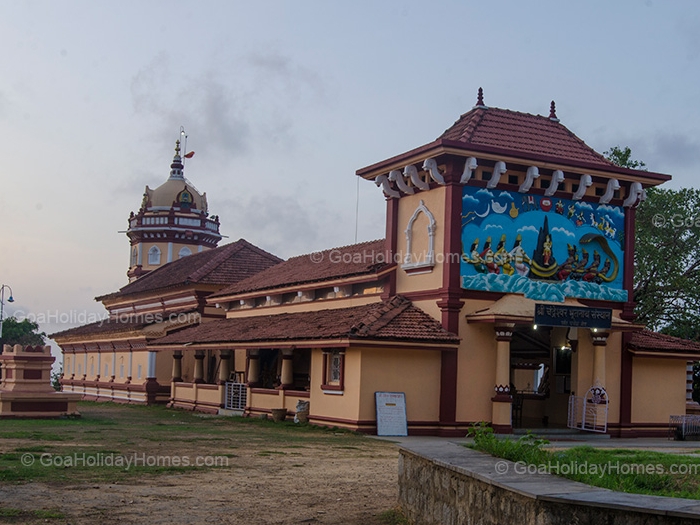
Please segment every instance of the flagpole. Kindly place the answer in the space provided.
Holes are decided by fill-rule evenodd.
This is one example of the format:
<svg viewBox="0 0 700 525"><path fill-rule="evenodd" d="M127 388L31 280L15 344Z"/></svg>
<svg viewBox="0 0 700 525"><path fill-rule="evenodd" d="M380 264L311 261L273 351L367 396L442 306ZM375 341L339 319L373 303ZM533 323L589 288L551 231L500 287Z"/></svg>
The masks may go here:
<svg viewBox="0 0 700 525"><path fill-rule="evenodd" d="M184 126L180 126L180 134L182 138L183 143L183 147L182 149L183 153L182 157L183 169L184 167L186 158L185 156L187 153L187 136L184 129Z"/></svg>

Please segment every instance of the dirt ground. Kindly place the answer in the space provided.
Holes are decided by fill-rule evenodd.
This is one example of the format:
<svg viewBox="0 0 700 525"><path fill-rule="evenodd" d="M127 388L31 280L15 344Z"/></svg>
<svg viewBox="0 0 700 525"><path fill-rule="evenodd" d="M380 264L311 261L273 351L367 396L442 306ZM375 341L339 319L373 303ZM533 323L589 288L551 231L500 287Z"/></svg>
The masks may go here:
<svg viewBox="0 0 700 525"><path fill-rule="evenodd" d="M117 419L118 425L93 426L90 431L79 425L70 428L69 439L51 442L51 436L35 430L31 444L42 443L34 455L38 460L42 450L49 450L52 457L71 456L75 447L109 454L116 450L121 454L175 455L192 459L207 454L227 454L228 467L154 474L143 468L139 473L109 481L110 469L85 470L74 477L69 466L63 469L69 476L60 476L60 469L39 481L0 482L0 507L20 512L16 517L5 511L0 523L109 524L321 524L380 525L379 514L395 507L397 498L397 447L392 444L341 432L313 431L301 434L289 426L281 433L269 424L232 423L229 418L211 418L189 421L195 414L178 414L174 422L147 422L138 423L119 421L120 414L142 414L129 407L82 404L84 417ZM0 433L0 452L28 450L25 434ZM42 509L58 513L58 518L36 513Z"/></svg>

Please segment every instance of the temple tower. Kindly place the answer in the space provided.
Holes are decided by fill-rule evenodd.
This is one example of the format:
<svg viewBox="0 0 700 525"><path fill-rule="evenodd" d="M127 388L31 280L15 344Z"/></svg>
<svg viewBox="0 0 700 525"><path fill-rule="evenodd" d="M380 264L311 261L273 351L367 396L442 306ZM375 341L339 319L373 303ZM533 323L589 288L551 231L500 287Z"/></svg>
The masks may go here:
<svg viewBox="0 0 700 525"><path fill-rule="evenodd" d="M137 213L131 212L127 233L130 243L130 261L127 276L132 281L165 264L192 254L215 248L222 237L219 231L220 224L218 216L209 217L206 193L200 194L190 181L185 178L183 160L180 154L180 140L176 141L175 154L168 179L154 190L146 186L141 206Z"/></svg>

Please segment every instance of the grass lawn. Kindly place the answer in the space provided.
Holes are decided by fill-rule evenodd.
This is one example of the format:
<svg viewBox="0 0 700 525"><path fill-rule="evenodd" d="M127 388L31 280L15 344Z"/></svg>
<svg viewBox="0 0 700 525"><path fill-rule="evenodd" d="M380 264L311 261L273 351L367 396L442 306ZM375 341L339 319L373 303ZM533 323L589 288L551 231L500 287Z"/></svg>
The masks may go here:
<svg viewBox="0 0 700 525"><path fill-rule="evenodd" d="M392 444L347 431L250 418L219 417L157 407L85 402L79 404L80 418L50 419L7 419L0 426L0 489L4 493L0 506L0 523L38 524L151 523L153 514L168 523L178 523L186 517L188 523L218 522L256 524L296 522L377 525L402 523L400 513L393 509L396 503L397 448Z"/></svg>
<svg viewBox="0 0 700 525"><path fill-rule="evenodd" d="M543 446L547 442L532 435L526 435L517 440L496 438L490 428L476 426L473 432L475 440L471 447L504 459L529 465L529 467L521 467L521 471L549 473L598 487L624 492L694 499L700 499L700 456L687 455L624 449L598 449L588 446L576 447L559 451L544 450Z"/></svg>

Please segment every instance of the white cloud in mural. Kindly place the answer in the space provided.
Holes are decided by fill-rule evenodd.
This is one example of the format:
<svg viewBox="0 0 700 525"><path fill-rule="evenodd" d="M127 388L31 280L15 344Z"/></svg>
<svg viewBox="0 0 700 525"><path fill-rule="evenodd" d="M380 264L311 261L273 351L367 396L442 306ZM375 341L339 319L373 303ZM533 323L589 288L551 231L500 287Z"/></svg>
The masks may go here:
<svg viewBox="0 0 700 525"><path fill-rule="evenodd" d="M517 230L518 233L522 233L527 231L531 231L535 233L539 232L538 231L535 227L531 225L527 225L522 227Z"/></svg>
<svg viewBox="0 0 700 525"><path fill-rule="evenodd" d="M465 195L463 198L463 202L473 204L478 204L480 201L472 196L470 195Z"/></svg>
<svg viewBox="0 0 700 525"><path fill-rule="evenodd" d="M476 195L480 196L484 195L491 199L495 198L494 194L490 191L486 189L481 189L476 192Z"/></svg>
<svg viewBox="0 0 700 525"><path fill-rule="evenodd" d="M578 202L574 205L578 208L584 208L586 209L593 210L593 207L589 204L585 202Z"/></svg>
<svg viewBox="0 0 700 525"><path fill-rule="evenodd" d="M597 209L606 212L608 212L621 218L624 218L624 213L619 207L615 207L607 205L600 205Z"/></svg>
<svg viewBox="0 0 700 525"><path fill-rule="evenodd" d="M500 225L494 224L489 224L483 229L485 230L494 229L498 229L502 230L504 228Z"/></svg>
<svg viewBox="0 0 700 525"><path fill-rule="evenodd" d="M514 200L513 197L510 192L503 191L499 193L499 198L501 197L505 197L510 200L512 201Z"/></svg>
<svg viewBox="0 0 700 525"><path fill-rule="evenodd" d="M559 232L563 233L568 236L572 237L576 237L574 233L569 231L564 228L560 227L553 227L552 230L552 232Z"/></svg>

